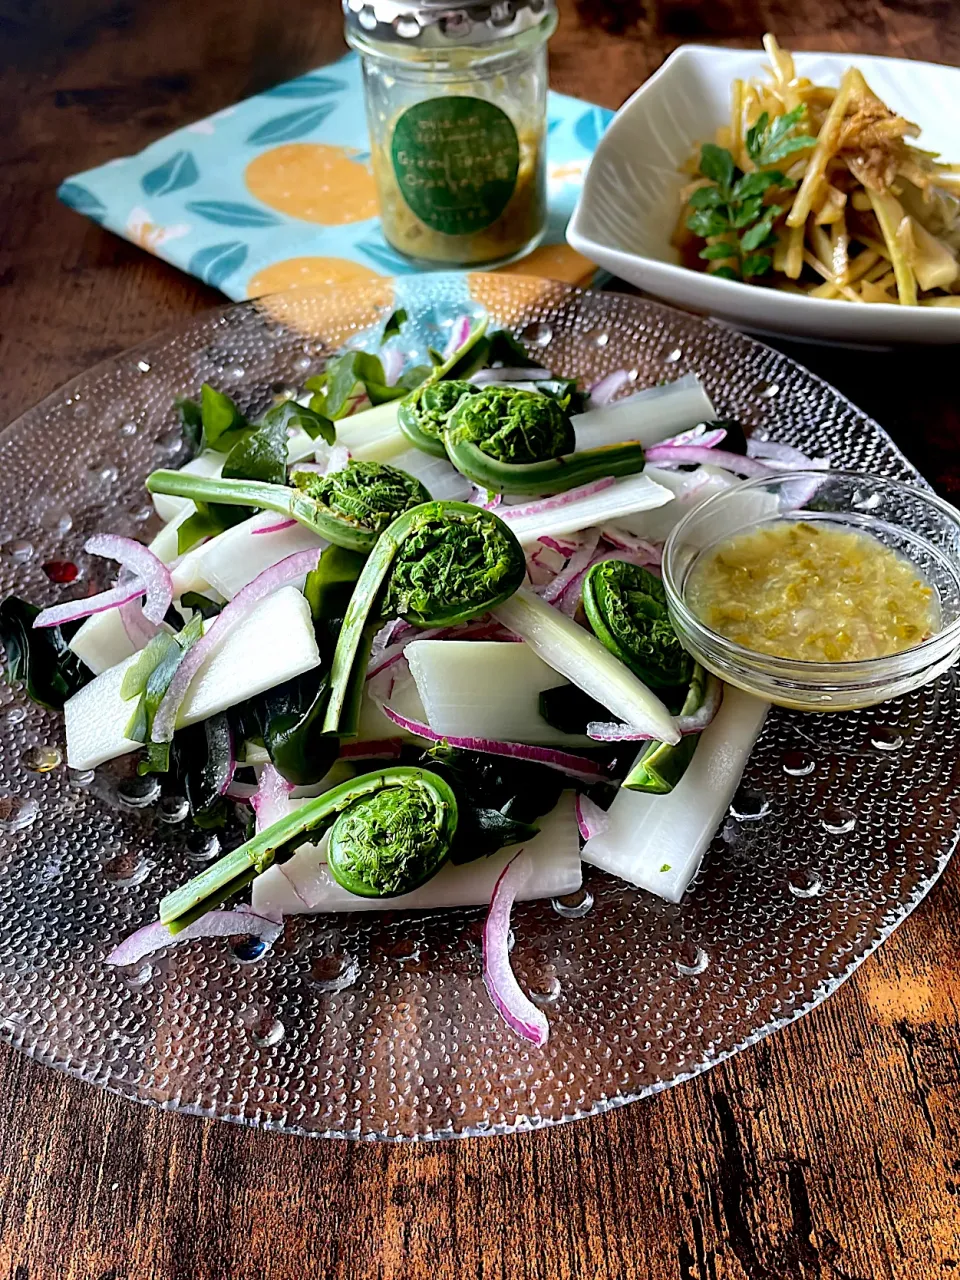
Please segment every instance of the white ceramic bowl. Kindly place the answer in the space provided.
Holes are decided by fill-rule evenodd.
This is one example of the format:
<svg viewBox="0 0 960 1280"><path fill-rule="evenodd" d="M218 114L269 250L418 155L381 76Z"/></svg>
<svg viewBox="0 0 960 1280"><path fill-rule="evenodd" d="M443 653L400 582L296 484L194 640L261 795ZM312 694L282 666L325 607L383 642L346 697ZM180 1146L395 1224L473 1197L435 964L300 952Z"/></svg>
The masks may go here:
<svg viewBox="0 0 960 1280"><path fill-rule="evenodd" d="M678 193L685 180L678 170L696 144L713 139L715 128L728 120L732 80L760 76L767 60L764 53L688 45L677 50L619 111L603 137L593 159L566 235L571 245L594 262L656 296L686 308L715 316L739 327L822 340L864 344L960 342L960 309L853 303L802 297L762 287L714 278L682 266L670 242L678 211ZM795 55L798 74L835 86L848 66L856 64L885 103L922 128L921 147L941 152L946 160L960 163L960 69L908 60L843 54L803 53Z"/></svg>

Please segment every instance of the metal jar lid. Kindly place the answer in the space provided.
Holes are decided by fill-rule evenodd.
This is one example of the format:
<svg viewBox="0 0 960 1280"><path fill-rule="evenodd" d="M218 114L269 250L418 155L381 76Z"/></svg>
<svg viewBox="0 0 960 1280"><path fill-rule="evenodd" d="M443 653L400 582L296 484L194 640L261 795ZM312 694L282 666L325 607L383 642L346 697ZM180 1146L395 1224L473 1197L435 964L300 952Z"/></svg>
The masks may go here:
<svg viewBox="0 0 960 1280"><path fill-rule="evenodd" d="M464 45L481 46L493 44L537 27L556 12L556 0L463 0L451 4L449 0L342 0L347 36L362 44L365 40L442 49Z"/></svg>

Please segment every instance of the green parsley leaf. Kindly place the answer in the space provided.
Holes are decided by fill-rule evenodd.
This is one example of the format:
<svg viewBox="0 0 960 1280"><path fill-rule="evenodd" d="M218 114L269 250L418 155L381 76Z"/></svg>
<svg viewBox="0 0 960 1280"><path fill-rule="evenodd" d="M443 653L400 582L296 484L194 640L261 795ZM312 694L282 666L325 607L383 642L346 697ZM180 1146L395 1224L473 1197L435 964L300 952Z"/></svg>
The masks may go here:
<svg viewBox="0 0 960 1280"><path fill-rule="evenodd" d="M769 271L772 265L772 258L766 254L752 254L743 258L741 267L744 278L759 276Z"/></svg>
<svg viewBox="0 0 960 1280"><path fill-rule="evenodd" d="M725 242L706 246L699 254L699 258L710 261L714 260L735 259L738 257L736 246Z"/></svg>
<svg viewBox="0 0 960 1280"><path fill-rule="evenodd" d="M723 193L727 193L734 179L735 167L733 157L729 151L714 144L709 143L702 146L700 161L700 173L715 182Z"/></svg>

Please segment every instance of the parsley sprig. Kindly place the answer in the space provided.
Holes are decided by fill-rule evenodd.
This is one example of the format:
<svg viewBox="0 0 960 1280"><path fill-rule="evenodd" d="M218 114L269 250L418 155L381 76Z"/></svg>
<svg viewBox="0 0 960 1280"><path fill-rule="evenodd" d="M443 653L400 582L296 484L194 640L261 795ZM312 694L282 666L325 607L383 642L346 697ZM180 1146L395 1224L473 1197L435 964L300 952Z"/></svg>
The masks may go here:
<svg viewBox="0 0 960 1280"><path fill-rule="evenodd" d="M788 191L797 185L779 170L766 167L815 144L814 137L793 132L806 110L802 105L770 122L768 112L763 112L747 132L745 142L747 152L756 169L746 174L738 168L730 151L713 144L703 145L698 172L713 184L696 189L688 200L692 211L685 224L695 235L705 238L723 237L718 243L708 245L698 254L703 260L723 262L711 274L721 278L745 281L765 274L772 267L772 256L763 251L777 242L774 223L782 211L777 203L765 204L765 194L769 191Z"/></svg>

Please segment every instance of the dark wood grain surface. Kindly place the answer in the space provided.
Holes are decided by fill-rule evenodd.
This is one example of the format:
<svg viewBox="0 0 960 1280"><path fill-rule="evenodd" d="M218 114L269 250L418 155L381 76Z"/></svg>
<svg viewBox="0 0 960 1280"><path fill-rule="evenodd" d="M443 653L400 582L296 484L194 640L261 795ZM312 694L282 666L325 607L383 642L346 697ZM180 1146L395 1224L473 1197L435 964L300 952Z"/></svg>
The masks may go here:
<svg viewBox="0 0 960 1280"><path fill-rule="evenodd" d="M619 1280L923 1280L960 1275L960 1120L956 1107L960 1066L960 866L954 866L920 909L829 1003L795 1025L682 1088L598 1119L526 1136L423 1147L374 1147L283 1138L136 1107L0 1049L0 1280L208 1280L309 1276L516 1280L604 1277ZM7 421L88 365L220 300L218 295L56 204L53 192L62 177L129 151L269 84L331 60L342 51L338 0L0 0L0 420ZM568 0L550 58L554 87L614 107L684 39L754 44L769 26L792 48L882 53L960 63L960 4L955 0L678 0L666 4ZM880 420L945 495L960 497L960 415L955 352L913 350L900 356L800 347L790 351Z"/></svg>

